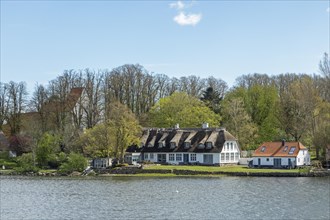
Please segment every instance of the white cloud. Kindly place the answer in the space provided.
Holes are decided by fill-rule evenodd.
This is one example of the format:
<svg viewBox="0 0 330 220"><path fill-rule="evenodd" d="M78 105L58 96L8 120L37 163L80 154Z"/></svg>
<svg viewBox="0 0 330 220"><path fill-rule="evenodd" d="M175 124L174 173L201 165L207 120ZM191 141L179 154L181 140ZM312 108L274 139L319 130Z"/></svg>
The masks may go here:
<svg viewBox="0 0 330 220"><path fill-rule="evenodd" d="M184 12L180 12L177 16L174 17L174 21L180 25L184 26L185 25L190 25L194 26L199 23L202 17L202 15L200 14L185 14Z"/></svg>
<svg viewBox="0 0 330 220"><path fill-rule="evenodd" d="M170 7L173 8L177 9L178 10L183 10L181 9L185 8L185 4L181 1L176 1L178 2L170 3Z"/></svg>

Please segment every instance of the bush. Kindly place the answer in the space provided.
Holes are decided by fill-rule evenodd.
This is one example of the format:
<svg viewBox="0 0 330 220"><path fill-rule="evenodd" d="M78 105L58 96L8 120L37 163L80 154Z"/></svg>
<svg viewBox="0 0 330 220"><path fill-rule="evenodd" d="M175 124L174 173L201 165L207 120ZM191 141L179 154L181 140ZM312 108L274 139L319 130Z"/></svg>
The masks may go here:
<svg viewBox="0 0 330 220"><path fill-rule="evenodd" d="M16 171L19 172L23 173L28 172L37 172L40 170L35 166L34 165L34 161L32 153L26 153L17 158L18 167L15 168Z"/></svg>
<svg viewBox="0 0 330 220"><path fill-rule="evenodd" d="M60 167L60 173L64 173L68 174L73 172L74 171L82 172L87 166L88 164L87 159L83 156L79 154L74 153L70 153L68 157L66 162L63 163Z"/></svg>
<svg viewBox="0 0 330 220"><path fill-rule="evenodd" d="M17 163L13 161L9 160L0 159L0 168L1 170L4 165L5 169L12 169L16 167L17 167Z"/></svg>
<svg viewBox="0 0 330 220"><path fill-rule="evenodd" d="M8 160L9 158L9 152L7 151L4 151L0 152L0 159L4 159Z"/></svg>

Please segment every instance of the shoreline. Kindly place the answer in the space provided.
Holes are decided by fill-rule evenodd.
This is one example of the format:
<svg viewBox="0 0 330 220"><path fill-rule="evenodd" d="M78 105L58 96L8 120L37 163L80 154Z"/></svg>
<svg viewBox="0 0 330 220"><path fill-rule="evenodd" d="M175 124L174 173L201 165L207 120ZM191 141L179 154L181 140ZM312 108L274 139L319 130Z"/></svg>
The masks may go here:
<svg viewBox="0 0 330 220"><path fill-rule="evenodd" d="M0 170L0 176L24 176L57 177L122 177L183 177L222 177L226 176L249 177L330 177L330 170L303 172L242 172L211 171L202 171L179 169L143 169L130 167L126 168L115 169L107 170L98 170L89 175L83 175L79 172L74 172L70 174L61 174L56 171L52 172L35 172L19 173L13 170Z"/></svg>

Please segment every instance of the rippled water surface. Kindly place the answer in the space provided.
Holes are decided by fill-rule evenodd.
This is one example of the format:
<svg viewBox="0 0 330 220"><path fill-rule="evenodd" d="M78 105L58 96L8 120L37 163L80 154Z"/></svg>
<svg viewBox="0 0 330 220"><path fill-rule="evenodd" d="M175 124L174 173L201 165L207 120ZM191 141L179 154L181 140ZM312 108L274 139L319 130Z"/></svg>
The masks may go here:
<svg viewBox="0 0 330 220"><path fill-rule="evenodd" d="M59 178L17 177L1 176L0 215L0 220L11 219L330 219L330 178L263 178L249 177L185 178L126 177L80 178Z"/></svg>

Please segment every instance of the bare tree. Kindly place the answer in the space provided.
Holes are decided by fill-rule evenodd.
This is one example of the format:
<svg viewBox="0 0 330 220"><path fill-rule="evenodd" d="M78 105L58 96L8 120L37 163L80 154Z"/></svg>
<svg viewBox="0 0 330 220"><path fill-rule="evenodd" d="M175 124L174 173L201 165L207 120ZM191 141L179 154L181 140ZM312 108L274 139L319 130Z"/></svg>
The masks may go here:
<svg viewBox="0 0 330 220"><path fill-rule="evenodd" d="M21 82L17 84L16 82L11 81L8 85L8 119L7 121L10 127L10 131L11 135L14 135L19 134L21 127L21 115L24 111L26 106L27 94L26 87L25 83Z"/></svg>
<svg viewBox="0 0 330 220"><path fill-rule="evenodd" d="M102 75L100 71L96 74L88 69L86 69L85 72L85 86L84 84L85 89L86 99L84 100L83 107L86 117L86 126L87 128L91 128L95 126L101 119L101 109L102 111L101 102L101 89Z"/></svg>
<svg viewBox="0 0 330 220"><path fill-rule="evenodd" d="M2 127L8 116L9 107L8 100L8 86L5 84L0 82L0 130L2 130Z"/></svg>

